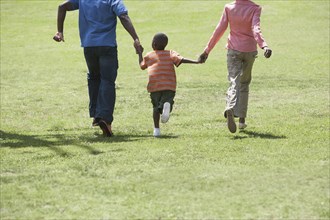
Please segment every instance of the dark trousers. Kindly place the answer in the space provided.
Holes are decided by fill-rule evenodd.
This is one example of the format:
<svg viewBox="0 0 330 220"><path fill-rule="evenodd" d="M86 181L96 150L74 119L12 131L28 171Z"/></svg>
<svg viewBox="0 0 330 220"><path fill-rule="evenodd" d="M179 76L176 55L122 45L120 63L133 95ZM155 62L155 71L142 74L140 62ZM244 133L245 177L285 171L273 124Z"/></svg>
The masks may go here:
<svg viewBox="0 0 330 220"><path fill-rule="evenodd" d="M100 118L104 120L108 123L112 123L116 97L115 82L117 77L118 63L117 47L85 47L84 50L85 59L88 67L89 73L87 74L89 97L90 101L89 106L90 117L96 118Z"/></svg>

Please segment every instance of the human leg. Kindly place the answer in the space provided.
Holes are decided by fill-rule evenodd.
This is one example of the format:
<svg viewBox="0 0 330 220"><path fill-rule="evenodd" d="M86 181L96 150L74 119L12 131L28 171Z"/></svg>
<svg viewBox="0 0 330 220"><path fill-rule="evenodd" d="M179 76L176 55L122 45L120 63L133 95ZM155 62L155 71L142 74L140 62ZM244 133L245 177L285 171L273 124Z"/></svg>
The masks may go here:
<svg viewBox="0 0 330 220"><path fill-rule="evenodd" d="M161 135L160 130L159 121L160 123L160 112L158 108L161 96L161 92L153 92L151 93L150 94L151 102L153 106L153 114L154 130L153 134L155 137L159 137Z"/></svg>
<svg viewBox="0 0 330 220"><path fill-rule="evenodd" d="M169 119L171 110L171 104L169 102L165 102L163 106L163 109L161 117L161 122L163 123L167 123Z"/></svg>
<svg viewBox="0 0 330 220"><path fill-rule="evenodd" d="M245 122L245 118L241 117L243 118L239 118L239 129L242 130L246 128L247 126L247 124Z"/></svg>
<svg viewBox="0 0 330 220"><path fill-rule="evenodd" d="M229 49L227 55L227 64L228 76L229 86L226 95L226 110L232 109L236 114L235 109L236 109L239 90L238 91L239 87L240 76L242 73L242 53L238 51L232 50Z"/></svg>
<svg viewBox="0 0 330 220"><path fill-rule="evenodd" d="M115 82L117 77L118 61L117 52L117 48L113 47L97 47L97 54L99 55L100 77L100 82L97 101L96 114L96 118L100 118L104 120L107 124L111 124L113 120L113 114L115 105L116 95L115 86Z"/></svg>
<svg viewBox="0 0 330 220"><path fill-rule="evenodd" d="M249 94L249 86L251 82L252 78L252 70L255 59L257 55L257 51L253 52L250 52L244 53L243 66L243 70L242 74L240 78L239 89L239 96L237 108L237 114L239 117L239 128L244 130L247 126L246 122L245 124L245 119L247 115L248 106Z"/></svg>
<svg viewBox="0 0 330 220"><path fill-rule="evenodd" d="M153 116L154 124L154 128L159 128L160 112L161 114L161 112L159 108L159 103L161 99L161 92L151 92L150 95L151 102L153 106Z"/></svg>
<svg viewBox="0 0 330 220"><path fill-rule="evenodd" d="M153 118L154 124L154 128L160 128L159 124L160 120L160 114L158 110L157 111L153 111Z"/></svg>
<svg viewBox="0 0 330 220"><path fill-rule="evenodd" d="M166 90L167 91L162 91L162 94L161 99L159 105L160 105L162 109L161 112L162 112L161 117L161 122L164 123L168 122L170 116L170 112L172 111L174 103L175 92L174 91Z"/></svg>
<svg viewBox="0 0 330 220"><path fill-rule="evenodd" d="M154 136L159 138L160 134L160 126L159 124L160 118L163 123L167 122L169 118L169 114L172 110L174 103L175 92L173 91L165 90L167 91L163 91L151 92L150 95L151 101L153 106L153 110L154 130Z"/></svg>
<svg viewBox="0 0 330 220"><path fill-rule="evenodd" d="M242 53L238 51L232 50L229 49L227 55L227 63L228 75L229 87L227 91L226 98L226 107L225 112L224 114L227 119L227 125L230 132L235 133L237 129L234 117L236 115L238 98L239 96L239 88L240 76L242 72Z"/></svg>
<svg viewBox="0 0 330 220"><path fill-rule="evenodd" d="M257 54L257 50L256 52L250 52L244 53L243 66L242 70L242 74L240 78L239 87L239 97L237 107L237 114L241 119L242 123L245 123L245 119L247 115L248 104L249 96L249 86L251 82L252 78L252 68Z"/></svg>
<svg viewBox="0 0 330 220"><path fill-rule="evenodd" d="M99 92L100 78L99 58L96 54L96 48L94 47L88 47L84 48L84 54L86 62L88 68L87 79L88 84L89 100L89 111L90 117L94 118L95 117L97 101L98 93Z"/></svg>
<svg viewBox="0 0 330 220"><path fill-rule="evenodd" d="M159 137L161 135L160 130L159 122L160 120L160 113L157 111L153 111L153 117L154 125L154 129L153 136L155 137Z"/></svg>

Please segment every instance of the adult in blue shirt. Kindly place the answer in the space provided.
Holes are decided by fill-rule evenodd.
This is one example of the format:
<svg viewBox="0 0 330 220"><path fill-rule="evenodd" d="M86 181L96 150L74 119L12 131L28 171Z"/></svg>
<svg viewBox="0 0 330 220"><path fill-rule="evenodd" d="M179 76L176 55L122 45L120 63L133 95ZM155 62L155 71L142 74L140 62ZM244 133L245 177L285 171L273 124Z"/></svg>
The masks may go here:
<svg viewBox="0 0 330 220"><path fill-rule="evenodd" d="M58 42L64 41L63 28L67 11L79 10L79 28L81 45L84 49L84 54L88 69L88 88L90 101L89 106L90 117L94 118L93 123L94 126L100 126L105 136L112 136L111 124L113 120L113 115L116 97L115 84L117 75L118 63L116 33L117 18L118 16L123 26L134 40L134 46L137 53L143 53L143 48L140 43L134 27L128 15L127 9L121 0L68 0L58 6L57 25L58 32L54 35L54 40Z"/></svg>

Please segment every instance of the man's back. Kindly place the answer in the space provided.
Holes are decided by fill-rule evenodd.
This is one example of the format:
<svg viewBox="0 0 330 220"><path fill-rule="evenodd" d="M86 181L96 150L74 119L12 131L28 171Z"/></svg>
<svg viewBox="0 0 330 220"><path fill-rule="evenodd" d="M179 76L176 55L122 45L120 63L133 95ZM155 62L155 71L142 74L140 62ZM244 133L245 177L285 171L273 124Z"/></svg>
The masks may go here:
<svg viewBox="0 0 330 220"><path fill-rule="evenodd" d="M82 47L105 46L110 46L114 47L117 46L116 37L116 32L117 16L127 13L127 10L125 6L122 1L117 1L109 0L111 1L95 0L70 0L74 7L74 9L79 9L79 27Z"/></svg>

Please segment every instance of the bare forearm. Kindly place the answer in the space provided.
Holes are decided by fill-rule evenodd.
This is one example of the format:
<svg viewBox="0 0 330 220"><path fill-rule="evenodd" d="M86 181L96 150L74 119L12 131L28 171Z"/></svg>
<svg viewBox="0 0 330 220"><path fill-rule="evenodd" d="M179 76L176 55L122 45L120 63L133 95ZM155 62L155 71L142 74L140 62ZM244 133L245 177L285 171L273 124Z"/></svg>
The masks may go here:
<svg viewBox="0 0 330 220"><path fill-rule="evenodd" d="M141 55L144 49L140 43L138 36L132 23L128 15L127 14L123 14L119 16L119 18L123 26L131 36L133 38L134 42L134 46L137 54L141 53Z"/></svg>
<svg viewBox="0 0 330 220"><path fill-rule="evenodd" d="M61 4L58 8L57 24L57 31L63 33L64 22L66 15L66 10L63 9L63 7L61 7Z"/></svg>
<svg viewBox="0 0 330 220"><path fill-rule="evenodd" d="M57 28L58 32L62 33L64 29L64 23L66 15L66 12L69 11L73 10L73 7L71 3L67 1L68 2L65 2L60 5L59 5L58 9L57 22Z"/></svg>
<svg viewBox="0 0 330 220"><path fill-rule="evenodd" d="M199 62L198 61L185 58L184 57L181 61L181 65L183 63L195 64L199 64Z"/></svg>
<svg viewBox="0 0 330 220"><path fill-rule="evenodd" d="M140 53L138 54L139 58L139 63L141 66L141 62L143 61L143 58L142 53Z"/></svg>
<svg viewBox="0 0 330 220"><path fill-rule="evenodd" d="M66 15L66 11L70 11L75 9L74 8L71 2L67 1L59 5L58 9L57 20L57 32L54 36L53 39L58 42L64 42L64 36L63 32L64 28L64 23Z"/></svg>
<svg viewBox="0 0 330 220"><path fill-rule="evenodd" d="M138 39L138 36L132 23L128 15L126 14L122 14L124 15L120 15L119 18L123 26L126 30L131 36L133 39L134 40Z"/></svg>

